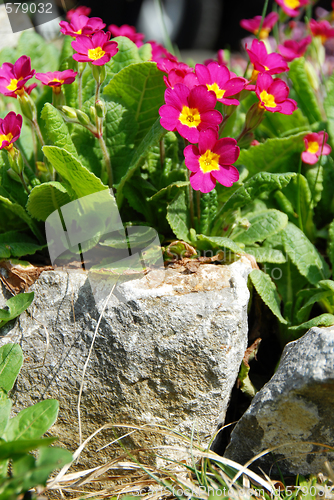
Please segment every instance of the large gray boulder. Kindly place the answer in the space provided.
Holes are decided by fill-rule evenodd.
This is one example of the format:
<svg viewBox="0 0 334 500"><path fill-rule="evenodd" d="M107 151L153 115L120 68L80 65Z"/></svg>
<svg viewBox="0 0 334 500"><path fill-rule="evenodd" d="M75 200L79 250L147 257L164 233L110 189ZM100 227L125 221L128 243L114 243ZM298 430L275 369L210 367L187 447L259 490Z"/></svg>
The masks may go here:
<svg viewBox="0 0 334 500"><path fill-rule="evenodd" d="M247 345L247 307L249 296L247 277L252 268L250 262L243 256L239 261L227 266L208 264L199 265L195 271L170 269L163 271L152 271L148 276L118 285L109 301L102 318L85 375L81 405L82 434L84 439L106 422L134 424L162 424L190 435L193 425L197 437L203 442L208 442L218 423L223 422L230 395ZM35 293L34 304L13 324L7 324L1 331L1 343L19 342L24 352L25 361L15 389L14 398L16 411L45 398L57 398L60 403L59 418L52 430L69 449L75 449L79 445L77 402L84 367L107 292L112 284L104 279L88 279L84 271L44 271L31 288ZM127 446L154 445L167 441L150 434L143 439L135 434L127 442ZM94 439L94 450L108 441L105 434ZM89 465L101 459L91 452ZM154 272L166 274L157 277L158 286L154 286ZM6 298L0 295L0 308Z"/></svg>
<svg viewBox="0 0 334 500"><path fill-rule="evenodd" d="M231 440L224 456L244 464L262 451L275 446L280 446L273 451L274 457L270 453L255 462L253 468L259 472L258 466L267 472L279 472L274 463L276 459L281 472L292 474L316 474L324 470L323 466L324 460L334 461L334 453L313 444L317 443L334 446L334 327L322 328L311 328L302 338L286 345L278 368L274 376L255 396L250 407L239 421L232 433Z"/></svg>

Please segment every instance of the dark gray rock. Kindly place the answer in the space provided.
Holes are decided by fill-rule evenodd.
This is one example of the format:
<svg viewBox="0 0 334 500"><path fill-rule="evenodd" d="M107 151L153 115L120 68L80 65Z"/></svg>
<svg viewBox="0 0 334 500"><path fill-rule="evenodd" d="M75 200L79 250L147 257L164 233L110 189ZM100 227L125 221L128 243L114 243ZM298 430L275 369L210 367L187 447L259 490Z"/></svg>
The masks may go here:
<svg viewBox="0 0 334 500"><path fill-rule="evenodd" d="M251 264L245 257L229 266L200 265L196 273L184 273L171 269L165 271L163 282L154 287L154 271L144 278L125 282L117 287L107 306L100 324L85 377L81 405L82 430L84 439L106 422L134 424L159 424L174 428L189 435L193 427L199 439L208 442L218 422L223 421L230 396L247 343L247 307L249 296L246 277L251 270ZM68 449L74 449L79 445L77 403L83 370L104 300L111 285L104 279L88 279L85 272L45 271L30 289L36 293L33 305L13 324L7 324L2 331L1 344L12 341L19 342L23 349L25 360L14 394L15 408L19 410L44 398L57 398L60 403L59 417L52 431ZM144 445L139 436L133 435L127 446ZM145 445L157 445L157 438L149 434L144 441ZM107 438L99 435L94 442L94 447L105 444ZM0 296L0 308L6 298ZM119 293L122 297L121 302L116 298Z"/></svg>
<svg viewBox="0 0 334 500"><path fill-rule="evenodd" d="M243 464L265 449L280 446L273 451L274 457L268 454L255 462L254 469L258 471L258 465L267 472L278 472L277 467L273 464L277 458L280 471L290 474L316 474L323 471L324 460L334 461L334 452L329 453L310 442L334 446L334 328L311 328L302 338L288 344L285 348L277 371L270 381L256 394L250 407L239 421L232 433L231 440L224 456Z"/></svg>

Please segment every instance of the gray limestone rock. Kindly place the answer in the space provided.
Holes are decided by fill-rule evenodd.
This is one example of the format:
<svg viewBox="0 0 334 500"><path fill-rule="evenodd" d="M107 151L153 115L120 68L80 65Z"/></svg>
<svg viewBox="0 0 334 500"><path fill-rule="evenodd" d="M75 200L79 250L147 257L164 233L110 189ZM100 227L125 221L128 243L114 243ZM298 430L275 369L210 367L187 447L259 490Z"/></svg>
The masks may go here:
<svg viewBox="0 0 334 500"><path fill-rule="evenodd" d="M275 446L280 446L272 452L275 456L268 454L255 462L253 468L259 472L258 465L267 472L279 472L274 463L276 459L280 469L283 473L297 474L318 473L324 471L323 464L326 459L333 463L334 453L312 444L311 442L334 446L334 327L324 328L311 328L302 338L286 345L277 371L272 378L255 396L250 407L239 421L232 433L231 440L224 456L243 464L262 451Z"/></svg>
<svg viewBox="0 0 334 500"><path fill-rule="evenodd" d="M84 439L106 422L134 424L162 424L190 435L193 426L200 440L207 443L219 422L223 422L230 395L247 345L247 307L249 296L247 277L252 268L250 262L243 256L239 261L227 266L207 264L199 266L197 272L180 272L174 269L156 272L165 272L163 283L154 287L154 270L143 278L125 282L117 286L108 303L101 321L85 376L81 404L81 416ZM88 279L86 272L70 271L44 271L31 288L35 293L33 305L13 324L7 324L1 332L0 344L14 341L21 344L25 359L13 396L16 411L45 398L57 398L60 403L59 417L51 433L58 435L61 443L73 450L78 446L78 425L77 402L84 367L106 295L111 286L109 281ZM135 434L126 441L127 446L154 445L167 441L148 434L144 440ZM94 440L94 449L108 442L105 433ZM102 458L91 453L89 465ZM0 293L0 308L6 299ZM107 455L112 452L107 448ZM122 295L121 301L116 297Z"/></svg>

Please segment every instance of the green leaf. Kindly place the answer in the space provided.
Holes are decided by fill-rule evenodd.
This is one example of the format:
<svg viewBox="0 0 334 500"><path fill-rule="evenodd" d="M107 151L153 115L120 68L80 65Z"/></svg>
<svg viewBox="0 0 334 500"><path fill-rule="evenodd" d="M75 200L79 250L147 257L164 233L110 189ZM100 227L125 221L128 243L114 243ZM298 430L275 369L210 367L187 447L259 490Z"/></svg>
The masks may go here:
<svg viewBox="0 0 334 500"><path fill-rule="evenodd" d="M17 46L17 54L21 55L23 54L29 56L32 61L32 67L38 72L56 71L58 67L59 52L58 51L53 43L47 43L44 38L32 30L23 31Z"/></svg>
<svg viewBox="0 0 334 500"><path fill-rule="evenodd" d="M43 446L48 446L58 439L55 437L48 437L50 438L36 439L23 439L2 443L0 445L0 460L3 460L11 458L19 457L25 453L36 449Z"/></svg>
<svg viewBox="0 0 334 500"><path fill-rule="evenodd" d="M308 330L313 327L317 327L323 326L321 327L326 327L334 325L334 315L326 313L325 313L297 326L292 326L288 328L289 333L290 332L299 332L303 331Z"/></svg>
<svg viewBox="0 0 334 500"><path fill-rule="evenodd" d="M328 256L330 260L332 267L332 272L334 272L334 220L333 220L329 227L329 233L328 231L329 236L328 243Z"/></svg>
<svg viewBox="0 0 334 500"><path fill-rule="evenodd" d="M27 205L27 209L31 216L39 220L45 221L51 213L70 202L71 199L65 187L60 182L52 181L40 185L33 188L30 194ZM1 243L1 236L0 241ZM0 250L1 252L1 245Z"/></svg>
<svg viewBox="0 0 334 500"><path fill-rule="evenodd" d="M227 212L232 212L243 206L246 206L253 202L258 196L264 192L270 193L271 191L284 188L296 174L292 172L281 174L274 174L266 172L261 172L256 174L245 182L228 200L218 212L215 218L215 222L214 231L221 225L221 219L224 215L226 217Z"/></svg>
<svg viewBox="0 0 334 500"><path fill-rule="evenodd" d="M9 217L15 219L21 219L22 223L17 226L15 222L10 229L27 229L27 225L31 229L33 233L37 236L40 241L41 235L36 224L24 209L23 207L5 197L0 195L0 210L5 217L9 212Z"/></svg>
<svg viewBox="0 0 334 500"><path fill-rule="evenodd" d="M257 392L249 377L249 373L250 369L249 365L244 362L244 360L242 360L238 376L238 380L241 391L245 393L249 397L253 398Z"/></svg>
<svg viewBox="0 0 334 500"><path fill-rule="evenodd" d="M302 132L295 135L290 136L286 138L278 138L268 139L263 143L261 143L255 147L251 147L248 149L242 149L236 163L239 165L244 165L252 176L259 172L284 172L287 168L292 171L294 166L297 171L300 155L305 148L303 140L306 132Z"/></svg>
<svg viewBox="0 0 334 500"><path fill-rule="evenodd" d="M33 255L38 251L43 249L46 245L40 245L31 237L23 233L15 231L10 231L0 235L0 259L9 259L10 257L14 257L18 258L27 255Z"/></svg>
<svg viewBox="0 0 334 500"><path fill-rule="evenodd" d="M255 269L248 275L253 284L256 290L264 302L270 309L273 313L279 320L282 324L287 324L287 321L283 317L280 311L280 300L275 285L271 279L269 275L260 270Z"/></svg>
<svg viewBox="0 0 334 500"><path fill-rule="evenodd" d="M0 399L0 437L2 436L6 428L10 418L11 409L12 407L12 403L10 399Z"/></svg>
<svg viewBox="0 0 334 500"><path fill-rule="evenodd" d="M117 186L117 190L116 197L118 205L120 206L123 196L123 187L125 183L129 181L129 180L136 170L140 164L140 163L146 155L151 147L159 142L161 138L166 134L166 130L161 127L159 119L158 118L146 136L141 143L135 150L130 163L125 174L122 178L120 182Z"/></svg>
<svg viewBox="0 0 334 500"><path fill-rule="evenodd" d="M34 291L29 293L21 293L8 299L5 304L8 309L0 309L0 327L4 326L7 322L15 318L28 308L32 302L34 297Z"/></svg>
<svg viewBox="0 0 334 500"><path fill-rule="evenodd" d="M302 231L290 222L283 231L283 242L284 248L292 261L297 267L300 273L307 278L307 279L311 284L316 285L321 280L326 279L329 275L328 265L322 260L318 252L312 243L308 239Z"/></svg>
<svg viewBox="0 0 334 500"><path fill-rule="evenodd" d="M231 238L235 241L247 244L251 244L262 241L267 238L277 233L286 227L288 220L287 215L275 209L271 209L266 211L258 213L248 218L250 226L247 230L244 230L235 237L232 232Z"/></svg>
<svg viewBox="0 0 334 500"><path fill-rule="evenodd" d="M173 190L174 187L178 188L182 188L189 185L189 181L176 181L161 189L148 199L150 200L148 201L156 201L160 198L169 193Z"/></svg>
<svg viewBox="0 0 334 500"><path fill-rule="evenodd" d="M327 83L327 94L325 98L323 103L324 107L327 117L327 129L332 147L334 147L334 76L333 72L330 78Z"/></svg>
<svg viewBox="0 0 334 500"><path fill-rule="evenodd" d="M39 451L39 455L36 461L36 469L33 473L32 478L31 478L34 485L45 485L49 475L56 469L62 468L63 466L72 462L72 454L68 450L57 447L42 447Z"/></svg>
<svg viewBox="0 0 334 500"><path fill-rule="evenodd" d="M74 156L77 156L77 151L73 143L66 124L63 119L59 111L49 103L46 103L43 108L41 113L41 117L45 122L45 127L47 132L48 140L47 142L53 145L64 149Z"/></svg>
<svg viewBox="0 0 334 500"><path fill-rule="evenodd" d="M321 198L323 189L323 182L324 178L323 173L324 168L320 165L311 166L311 165L307 167L305 174L310 190L312 198L312 205L315 207Z"/></svg>
<svg viewBox="0 0 334 500"><path fill-rule="evenodd" d="M110 100L124 105L135 113L135 120L138 125L138 131L135 143L137 145L142 141L153 125L159 115L159 109L164 103L164 98L165 86L161 72L157 68L156 63L150 62L135 64L128 66L115 75L114 77L104 89L104 93Z"/></svg>
<svg viewBox="0 0 334 500"><path fill-rule="evenodd" d="M107 186L103 185L100 179L98 178L85 167L72 155L64 149L53 146L44 146L43 151L45 155L59 174L71 187L78 198L86 196L102 190L107 189Z"/></svg>
<svg viewBox="0 0 334 500"><path fill-rule="evenodd" d="M244 252L239 245L229 238L223 237L213 237L200 234L197 234L196 248L203 250L215 250L217 255L217 251L223 251L226 255L226 250L232 251L234 253L240 255L244 254Z"/></svg>
<svg viewBox="0 0 334 500"><path fill-rule="evenodd" d="M4 434L4 438L8 441L27 439L36 439L41 437L54 423L57 417L59 405L58 401L53 399L49 399L40 402L34 405L20 411L15 417L11 419Z"/></svg>
<svg viewBox="0 0 334 500"><path fill-rule="evenodd" d="M181 190L177 195L172 202L168 205L167 210L167 219L169 223L171 228L178 239L183 241L190 242L190 235L189 231L190 227L190 221L189 210L186 202L186 198L184 190Z"/></svg>
<svg viewBox="0 0 334 500"><path fill-rule="evenodd" d="M21 367L23 363L23 355L21 347L17 344L6 344L0 348L0 387L8 392L13 388L15 381L20 371Z"/></svg>
<svg viewBox="0 0 334 500"><path fill-rule="evenodd" d="M286 261L284 254L279 250L268 247L247 247L247 246L243 249L246 253L254 256L257 262L262 263L269 263L278 264L285 263Z"/></svg>
<svg viewBox="0 0 334 500"><path fill-rule="evenodd" d="M275 137L292 135L300 132L303 130L308 131L310 127L307 118L305 117L300 109L296 109L292 115L285 115L281 113L265 113L264 119L259 128L259 129L263 128Z"/></svg>
<svg viewBox="0 0 334 500"><path fill-rule="evenodd" d="M290 63L289 77L293 84L293 88L296 94L298 105L311 124L322 120L322 118L318 103L313 89L310 83L305 70L305 58L298 58Z"/></svg>

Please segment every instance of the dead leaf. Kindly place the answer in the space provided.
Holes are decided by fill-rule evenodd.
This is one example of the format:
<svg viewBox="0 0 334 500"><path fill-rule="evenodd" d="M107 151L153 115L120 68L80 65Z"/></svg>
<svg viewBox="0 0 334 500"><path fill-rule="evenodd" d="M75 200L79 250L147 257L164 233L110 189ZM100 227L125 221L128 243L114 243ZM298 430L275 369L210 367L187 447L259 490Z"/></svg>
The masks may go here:
<svg viewBox="0 0 334 500"><path fill-rule="evenodd" d="M0 279L8 291L13 295L15 295L23 291L28 291L29 287L35 282L43 271L53 270L53 266L36 266L24 261L12 260L0 260Z"/></svg>

